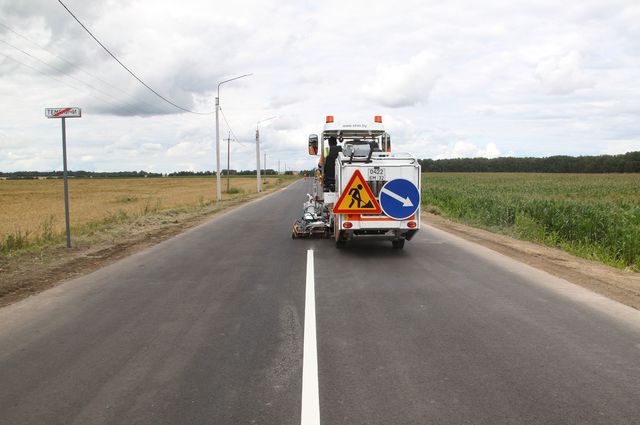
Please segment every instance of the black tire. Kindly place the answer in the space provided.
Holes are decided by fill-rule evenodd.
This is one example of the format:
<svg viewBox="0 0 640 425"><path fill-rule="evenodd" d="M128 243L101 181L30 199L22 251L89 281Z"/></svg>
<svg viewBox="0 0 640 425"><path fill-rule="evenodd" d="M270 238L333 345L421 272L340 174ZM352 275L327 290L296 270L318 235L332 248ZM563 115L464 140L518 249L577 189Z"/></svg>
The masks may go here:
<svg viewBox="0 0 640 425"><path fill-rule="evenodd" d="M395 249L399 250L403 249L405 241L404 239L400 239L398 240L394 240L392 241L392 245L393 249Z"/></svg>

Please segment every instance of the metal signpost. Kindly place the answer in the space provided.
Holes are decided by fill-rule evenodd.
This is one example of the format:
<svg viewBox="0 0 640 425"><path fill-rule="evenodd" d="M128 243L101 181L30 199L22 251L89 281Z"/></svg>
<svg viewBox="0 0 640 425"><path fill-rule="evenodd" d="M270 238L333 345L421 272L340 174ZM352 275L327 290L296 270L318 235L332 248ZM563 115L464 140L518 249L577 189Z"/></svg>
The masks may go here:
<svg viewBox="0 0 640 425"><path fill-rule="evenodd" d="M67 168L66 141L66 118L81 118L81 109L77 107L68 107L64 108L45 108L45 116L48 118L62 118L62 140L63 162L64 194L66 233L66 244L67 248L71 248L70 227L68 193Z"/></svg>

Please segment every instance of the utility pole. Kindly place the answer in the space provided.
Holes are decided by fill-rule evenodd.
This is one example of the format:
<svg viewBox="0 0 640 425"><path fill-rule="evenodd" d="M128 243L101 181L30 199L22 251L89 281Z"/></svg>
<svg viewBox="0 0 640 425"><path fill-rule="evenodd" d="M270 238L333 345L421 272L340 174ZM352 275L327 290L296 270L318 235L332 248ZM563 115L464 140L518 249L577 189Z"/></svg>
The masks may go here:
<svg viewBox="0 0 640 425"><path fill-rule="evenodd" d="M227 193L229 193L230 187L230 137L230 129L229 131L227 141L227 154L228 152L227 159Z"/></svg>
<svg viewBox="0 0 640 425"><path fill-rule="evenodd" d="M280 159L278 159L278 175L279 175L281 171L280 168Z"/></svg>
<svg viewBox="0 0 640 425"><path fill-rule="evenodd" d="M265 177L267 174L267 153L265 150L264 155L264 171Z"/></svg>
<svg viewBox="0 0 640 425"><path fill-rule="evenodd" d="M221 184L220 161L220 154L219 131L219 120L220 98L220 88L223 84L242 78L249 76L254 74L245 74L240 76L223 81L217 84L217 96L215 99L215 112L216 134L216 200L220 201L222 197L221 194Z"/></svg>
<svg viewBox="0 0 640 425"><path fill-rule="evenodd" d="M216 136L216 201L220 201L222 197L221 194L220 162L219 131L219 91L220 83L218 86L218 95L215 99L215 114Z"/></svg>
<svg viewBox="0 0 640 425"><path fill-rule="evenodd" d="M272 120L277 118L277 116L273 116L268 118L258 121L256 125L256 162L257 184L257 192L261 192L261 172L260 161L259 128L259 124L266 121ZM266 152L265 154L265 163L266 161Z"/></svg>
<svg viewBox="0 0 640 425"><path fill-rule="evenodd" d="M260 166L260 162L259 135L259 131L258 126L257 124L256 133L256 162L257 184L257 193L261 192L261 185Z"/></svg>

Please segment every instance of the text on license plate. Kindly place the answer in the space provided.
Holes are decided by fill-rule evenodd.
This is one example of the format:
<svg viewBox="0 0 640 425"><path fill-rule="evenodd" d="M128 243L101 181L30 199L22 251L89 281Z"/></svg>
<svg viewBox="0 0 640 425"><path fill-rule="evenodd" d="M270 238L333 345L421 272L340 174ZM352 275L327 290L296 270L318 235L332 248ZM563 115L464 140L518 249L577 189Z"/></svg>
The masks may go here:
<svg viewBox="0 0 640 425"><path fill-rule="evenodd" d="M366 180L373 181L384 181L385 179L385 170L382 168L369 168L368 171L368 179Z"/></svg>

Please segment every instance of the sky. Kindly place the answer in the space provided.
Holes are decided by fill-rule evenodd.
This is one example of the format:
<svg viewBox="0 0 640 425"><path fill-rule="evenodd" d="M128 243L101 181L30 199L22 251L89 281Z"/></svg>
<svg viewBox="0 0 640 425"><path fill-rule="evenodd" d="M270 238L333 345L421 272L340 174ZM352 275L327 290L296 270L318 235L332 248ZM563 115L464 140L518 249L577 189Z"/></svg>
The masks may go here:
<svg viewBox="0 0 640 425"><path fill-rule="evenodd" d="M231 169L256 169L255 134L257 121L274 116L279 118L260 124L261 149L266 152L268 169L311 169L318 159L307 155L307 135L321 132L326 114L341 122L367 123L380 114L393 141L393 149L428 158L617 154L640 149L640 7L639 1L583 0L578 2L489 0L483 1L311 1L111 0L101 1L63 0L66 5L122 62L157 92L184 108L205 113L213 111L218 82L247 73L254 74L221 86L220 137L226 139L231 130ZM68 169L98 171L144 170L157 172L215 170L215 115L186 113L157 98L116 63L55 0L0 0L0 171L62 169L61 120L44 118L46 107L81 106L83 118L67 119ZM227 141L221 142L221 167L226 169Z"/></svg>

